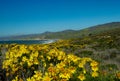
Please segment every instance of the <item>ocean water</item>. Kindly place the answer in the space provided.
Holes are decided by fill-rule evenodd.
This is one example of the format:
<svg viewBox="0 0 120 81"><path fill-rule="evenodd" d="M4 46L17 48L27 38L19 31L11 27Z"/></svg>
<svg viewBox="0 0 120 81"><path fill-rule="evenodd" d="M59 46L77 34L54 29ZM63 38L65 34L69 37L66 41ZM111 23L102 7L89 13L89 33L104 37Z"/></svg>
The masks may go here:
<svg viewBox="0 0 120 81"><path fill-rule="evenodd" d="M3 41L0 41L0 44L14 44L12 43L17 44L46 44L51 43L57 41L55 40L7 40Z"/></svg>

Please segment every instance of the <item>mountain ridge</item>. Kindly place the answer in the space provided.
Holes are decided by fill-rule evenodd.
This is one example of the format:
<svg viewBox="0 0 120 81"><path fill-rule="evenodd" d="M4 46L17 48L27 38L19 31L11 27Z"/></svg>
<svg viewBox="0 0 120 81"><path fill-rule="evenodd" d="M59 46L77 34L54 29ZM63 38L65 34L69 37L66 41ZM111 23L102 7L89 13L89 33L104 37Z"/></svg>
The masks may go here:
<svg viewBox="0 0 120 81"><path fill-rule="evenodd" d="M30 34L26 35L12 36L4 37L0 37L0 40L16 40L19 39L17 40L22 39L28 40L33 39L42 39L40 40L45 39L64 39L75 38L79 38L85 36L93 35L108 31L113 30L117 28L120 29L120 22L109 22L111 23L107 23L94 26L79 30L74 30L70 29L56 32L51 32L47 31L43 33L37 34Z"/></svg>

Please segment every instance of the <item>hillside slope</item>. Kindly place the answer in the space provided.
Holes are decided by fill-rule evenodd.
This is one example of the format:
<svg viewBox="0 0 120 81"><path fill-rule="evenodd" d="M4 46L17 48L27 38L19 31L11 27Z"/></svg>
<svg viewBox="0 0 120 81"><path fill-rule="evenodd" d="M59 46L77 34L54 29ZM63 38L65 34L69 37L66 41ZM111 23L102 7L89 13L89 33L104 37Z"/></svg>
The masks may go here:
<svg viewBox="0 0 120 81"><path fill-rule="evenodd" d="M94 35L101 33L106 32L113 30L117 28L119 29L120 27L120 22L110 22L112 23L108 23L95 26L87 28L80 30L67 30L56 32L47 32L39 34L35 34L25 35L17 36L5 37L1 37L0 40L6 40L9 39L7 40L20 39L29 39L27 40L32 39L67 39L76 38L80 38L85 36Z"/></svg>
<svg viewBox="0 0 120 81"><path fill-rule="evenodd" d="M52 39L56 38L60 39L58 38L62 39L75 38L80 38L84 36L95 35L101 33L110 31L115 29L116 31L116 28L120 28L120 22L111 22L113 23L109 23L95 26L87 28L80 30L75 30L77 31L73 30L69 31L68 30L64 31L51 33L46 35L44 33L44 36L47 40L47 38Z"/></svg>

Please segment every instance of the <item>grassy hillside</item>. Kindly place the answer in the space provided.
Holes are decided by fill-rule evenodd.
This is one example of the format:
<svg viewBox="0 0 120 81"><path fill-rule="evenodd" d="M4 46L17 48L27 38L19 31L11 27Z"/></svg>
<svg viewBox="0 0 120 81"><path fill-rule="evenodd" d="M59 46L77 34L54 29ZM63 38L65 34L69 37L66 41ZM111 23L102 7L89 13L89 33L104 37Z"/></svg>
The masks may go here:
<svg viewBox="0 0 120 81"><path fill-rule="evenodd" d="M0 38L0 40L9 39L9 40L14 39L29 39L27 40L32 39L67 39L76 38L80 38L85 36L94 35L101 33L106 32L113 30L117 28L120 28L120 22L113 22L111 23L103 24L87 28L80 30L67 30L56 32L47 32L40 34L36 34L24 35L18 36L4 37Z"/></svg>
<svg viewBox="0 0 120 81"><path fill-rule="evenodd" d="M84 36L94 35L105 32L116 29L116 28L120 28L120 22L111 22L113 23L109 23L95 26L91 27L81 30L76 30L78 31L72 30L68 31L68 30L60 32L58 32L50 33L46 35L44 33L44 37L47 38L53 39L56 38L60 39L58 38L62 39L75 38L80 38Z"/></svg>

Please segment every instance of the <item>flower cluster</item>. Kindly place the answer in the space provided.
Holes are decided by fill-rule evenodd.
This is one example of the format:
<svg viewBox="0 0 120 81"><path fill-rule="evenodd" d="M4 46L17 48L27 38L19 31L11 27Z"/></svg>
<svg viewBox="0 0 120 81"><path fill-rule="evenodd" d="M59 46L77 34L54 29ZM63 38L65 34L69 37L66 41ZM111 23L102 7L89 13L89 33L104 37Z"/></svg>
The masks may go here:
<svg viewBox="0 0 120 81"><path fill-rule="evenodd" d="M81 58L71 53L70 54L66 54L63 50L61 50L58 48L49 44L43 45L21 45L13 44L8 46L8 50L6 54L5 58L3 62L3 69L6 69L6 75L9 80L16 81L62 81L77 80L77 79L82 81L86 79L86 75L88 74L91 74L90 77L98 77L98 62L90 58L86 57Z"/></svg>

